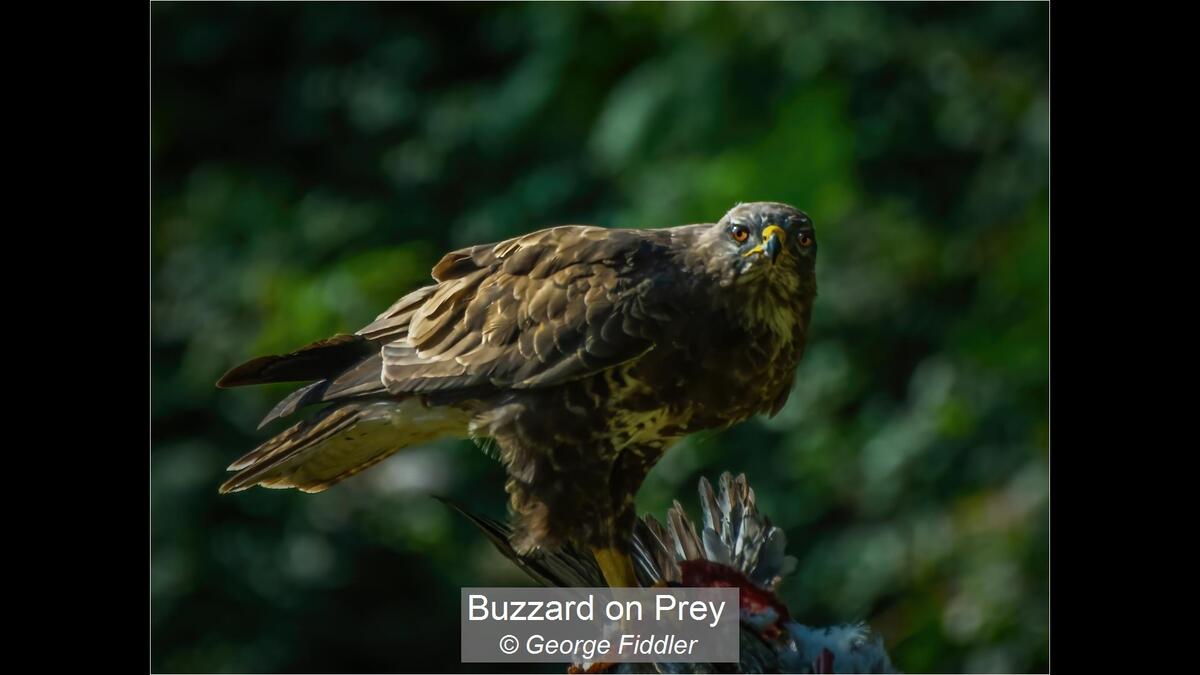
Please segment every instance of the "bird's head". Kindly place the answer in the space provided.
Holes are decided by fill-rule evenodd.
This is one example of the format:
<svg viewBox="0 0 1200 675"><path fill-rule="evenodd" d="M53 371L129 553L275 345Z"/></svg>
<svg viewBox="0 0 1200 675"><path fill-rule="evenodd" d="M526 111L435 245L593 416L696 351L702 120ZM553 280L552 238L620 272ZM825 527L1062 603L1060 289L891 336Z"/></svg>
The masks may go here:
<svg viewBox="0 0 1200 675"><path fill-rule="evenodd" d="M772 202L754 202L735 206L717 223L715 236L727 261L731 261L739 281L749 281L762 275L772 278L783 275L813 273L817 247L812 221L805 213L787 204Z"/></svg>
<svg viewBox="0 0 1200 675"><path fill-rule="evenodd" d="M808 215L792 206L775 202L756 202L736 205L714 225L706 225L699 235L700 243L692 254L700 258L695 262L723 287L733 290L735 301L746 309L757 311L767 306L780 307L779 298L791 298L782 304L810 306L816 291L815 268L817 248L814 226Z"/></svg>

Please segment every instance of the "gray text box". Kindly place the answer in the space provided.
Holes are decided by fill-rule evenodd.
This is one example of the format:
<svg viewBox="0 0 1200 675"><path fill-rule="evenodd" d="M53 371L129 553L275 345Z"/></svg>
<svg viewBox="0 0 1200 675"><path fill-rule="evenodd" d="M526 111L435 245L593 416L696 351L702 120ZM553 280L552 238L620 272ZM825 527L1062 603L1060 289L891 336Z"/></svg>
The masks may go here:
<svg viewBox="0 0 1200 675"><path fill-rule="evenodd" d="M518 663L541 662L610 663L621 662L730 663L739 661L739 590L734 588L656 588L652 589L574 588L463 588L461 592L461 662Z"/></svg>

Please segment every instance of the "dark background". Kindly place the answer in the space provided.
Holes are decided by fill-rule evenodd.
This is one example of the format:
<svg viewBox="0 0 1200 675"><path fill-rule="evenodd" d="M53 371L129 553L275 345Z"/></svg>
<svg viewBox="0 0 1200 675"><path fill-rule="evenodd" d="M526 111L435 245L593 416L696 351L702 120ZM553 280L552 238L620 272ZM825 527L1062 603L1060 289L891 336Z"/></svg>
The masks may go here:
<svg viewBox="0 0 1200 675"><path fill-rule="evenodd" d="M897 667L910 672L1046 671L1048 664L1048 5L1039 3L833 4L154 4L152 8L152 667L158 671L467 671L458 661L458 587L527 584L481 537L427 494L444 493L496 518L504 515L503 471L468 442L410 450L320 495L259 489L219 498L224 466L267 436L254 426L287 386L218 392L212 383L243 359L360 328L401 294L428 281L428 270L444 251L568 222L647 228L716 220L737 201L774 200L793 203L814 217L821 244L815 323L792 397L780 415L681 443L651 473L638 502L659 517L676 497L695 512L695 481L727 470L747 473L763 511L785 529L801 566L781 591L797 620L814 625L864 620L883 635Z"/></svg>

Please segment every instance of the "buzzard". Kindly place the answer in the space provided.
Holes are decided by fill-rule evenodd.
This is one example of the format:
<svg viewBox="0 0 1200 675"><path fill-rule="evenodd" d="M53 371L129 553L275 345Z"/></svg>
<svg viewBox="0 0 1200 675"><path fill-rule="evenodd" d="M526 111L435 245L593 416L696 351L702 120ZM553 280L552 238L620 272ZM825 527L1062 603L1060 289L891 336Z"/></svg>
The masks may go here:
<svg viewBox="0 0 1200 675"><path fill-rule="evenodd" d="M590 548L610 586L638 585L630 555L636 494L648 472L672 444L691 432L725 428L760 413L776 414L787 399L803 352L815 295L816 239L809 216L783 203L760 202L737 205L717 222L641 230L572 225L546 229L495 244L475 246L446 254L431 272L436 283L410 292L354 335L337 335L284 355L258 357L231 370L217 383L221 388L286 381L310 382L275 405L260 427L310 405L325 404L317 414L286 429L228 467L237 473L219 488L224 493L260 486L317 492L370 467L403 448L446 438L473 438L493 449L506 468L515 551L554 550L567 543Z"/></svg>

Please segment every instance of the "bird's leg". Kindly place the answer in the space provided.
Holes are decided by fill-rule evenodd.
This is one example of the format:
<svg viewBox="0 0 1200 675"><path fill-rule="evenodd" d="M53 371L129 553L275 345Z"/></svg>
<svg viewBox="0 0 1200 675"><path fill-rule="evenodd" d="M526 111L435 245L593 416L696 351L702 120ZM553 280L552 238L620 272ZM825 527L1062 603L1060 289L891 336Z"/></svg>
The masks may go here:
<svg viewBox="0 0 1200 675"><path fill-rule="evenodd" d="M622 587L638 588L639 584L632 561L629 555L615 547L593 547L592 551L609 587L615 588Z"/></svg>
<svg viewBox="0 0 1200 675"><path fill-rule="evenodd" d="M639 587L631 557L619 548L612 545L604 547L590 547L610 589L625 587L635 588ZM589 664L587 669L578 671L587 674L608 672L617 664L603 661ZM613 628L619 633L627 632L628 617L622 616Z"/></svg>

